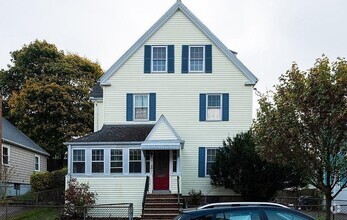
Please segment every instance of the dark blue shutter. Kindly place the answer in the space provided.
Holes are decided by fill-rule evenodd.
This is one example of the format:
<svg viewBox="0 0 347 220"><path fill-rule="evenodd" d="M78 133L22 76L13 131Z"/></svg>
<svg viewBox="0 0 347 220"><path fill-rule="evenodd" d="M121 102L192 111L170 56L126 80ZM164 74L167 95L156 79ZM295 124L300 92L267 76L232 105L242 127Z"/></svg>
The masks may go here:
<svg viewBox="0 0 347 220"><path fill-rule="evenodd" d="M229 95L230 94L226 93L222 95L222 121L229 121Z"/></svg>
<svg viewBox="0 0 347 220"><path fill-rule="evenodd" d="M206 121L206 94L200 94L199 115L199 121Z"/></svg>
<svg viewBox="0 0 347 220"><path fill-rule="evenodd" d="M144 60L144 73L151 73L151 46L149 45L145 45Z"/></svg>
<svg viewBox="0 0 347 220"><path fill-rule="evenodd" d="M212 73L212 45L205 45L205 72L208 73Z"/></svg>
<svg viewBox="0 0 347 220"><path fill-rule="evenodd" d="M156 94L154 93L150 93L149 98L149 120L152 121L156 121Z"/></svg>
<svg viewBox="0 0 347 220"><path fill-rule="evenodd" d="M168 45L168 73L174 73L174 45Z"/></svg>
<svg viewBox="0 0 347 220"><path fill-rule="evenodd" d="M133 94L129 94L129 92L126 96L126 120L129 121L133 121Z"/></svg>
<svg viewBox="0 0 347 220"><path fill-rule="evenodd" d="M188 73L189 53L189 49L188 45L182 45L182 71L181 69L182 73Z"/></svg>
<svg viewBox="0 0 347 220"><path fill-rule="evenodd" d="M198 177L204 177L205 175L205 147L199 147L199 153L198 157L199 155L198 162Z"/></svg>

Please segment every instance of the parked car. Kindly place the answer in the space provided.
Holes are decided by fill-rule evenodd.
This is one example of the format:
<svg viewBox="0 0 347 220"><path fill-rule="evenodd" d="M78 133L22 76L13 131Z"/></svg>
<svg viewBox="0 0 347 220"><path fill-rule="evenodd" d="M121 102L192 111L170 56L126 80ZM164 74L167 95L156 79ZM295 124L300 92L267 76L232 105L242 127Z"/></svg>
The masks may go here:
<svg viewBox="0 0 347 220"><path fill-rule="evenodd" d="M314 220L314 218L304 214L297 211L281 205L269 204L267 205L263 203L259 204L252 204L246 203L237 205L235 203L229 206L225 204L219 207L215 204L212 206L203 208L199 208L195 210L186 211L182 211L182 214L176 217L175 220L294 220Z"/></svg>
<svg viewBox="0 0 347 220"><path fill-rule="evenodd" d="M290 208L286 206L278 203L262 202L220 202L218 203L212 203L198 207L197 209L201 209L223 207L241 206L252 206L256 205L265 206L273 206L277 207Z"/></svg>

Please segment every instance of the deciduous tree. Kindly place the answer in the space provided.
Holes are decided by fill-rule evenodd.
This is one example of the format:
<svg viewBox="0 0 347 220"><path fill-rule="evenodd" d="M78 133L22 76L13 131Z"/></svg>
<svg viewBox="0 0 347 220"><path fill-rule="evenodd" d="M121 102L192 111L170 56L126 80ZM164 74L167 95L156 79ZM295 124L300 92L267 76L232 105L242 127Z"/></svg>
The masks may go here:
<svg viewBox="0 0 347 220"><path fill-rule="evenodd" d="M259 101L260 107L253 128L261 156L267 160L284 164L293 164L299 169L305 171L310 183L324 193L327 206L326 219L330 219L330 208L332 200L339 194L342 189L346 187L347 165L347 63L345 59L338 59L331 63L327 57L323 56L317 60L314 66L307 71L300 71L297 64L293 64L291 69L281 76L275 92L263 95Z"/></svg>

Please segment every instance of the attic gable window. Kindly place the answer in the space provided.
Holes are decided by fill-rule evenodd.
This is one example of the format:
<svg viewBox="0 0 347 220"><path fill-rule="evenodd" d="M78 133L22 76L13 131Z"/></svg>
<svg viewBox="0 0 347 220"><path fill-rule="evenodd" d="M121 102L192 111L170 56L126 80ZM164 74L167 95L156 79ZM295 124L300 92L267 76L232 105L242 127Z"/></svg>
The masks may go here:
<svg viewBox="0 0 347 220"><path fill-rule="evenodd" d="M152 68L153 72L166 72L167 70L167 47L165 46L152 46Z"/></svg>
<svg viewBox="0 0 347 220"><path fill-rule="evenodd" d="M190 46L189 49L189 71L192 72L204 72L204 46Z"/></svg>

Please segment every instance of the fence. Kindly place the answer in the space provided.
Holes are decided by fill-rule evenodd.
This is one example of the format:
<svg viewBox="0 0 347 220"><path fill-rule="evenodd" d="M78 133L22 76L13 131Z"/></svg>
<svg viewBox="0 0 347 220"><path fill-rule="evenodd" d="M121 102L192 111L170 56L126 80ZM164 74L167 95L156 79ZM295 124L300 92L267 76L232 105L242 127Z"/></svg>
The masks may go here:
<svg viewBox="0 0 347 220"><path fill-rule="evenodd" d="M126 220L124 219L133 220L133 203L112 204L98 205L78 207L74 207L78 212L74 215L66 215L66 206L38 205L22 205L7 203L0 205L0 220L9 220L19 218L24 215L28 215L37 217L34 219L59 220L73 220L81 219L92 220L90 219L97 220L111 219L114 220Z"/></svg>

